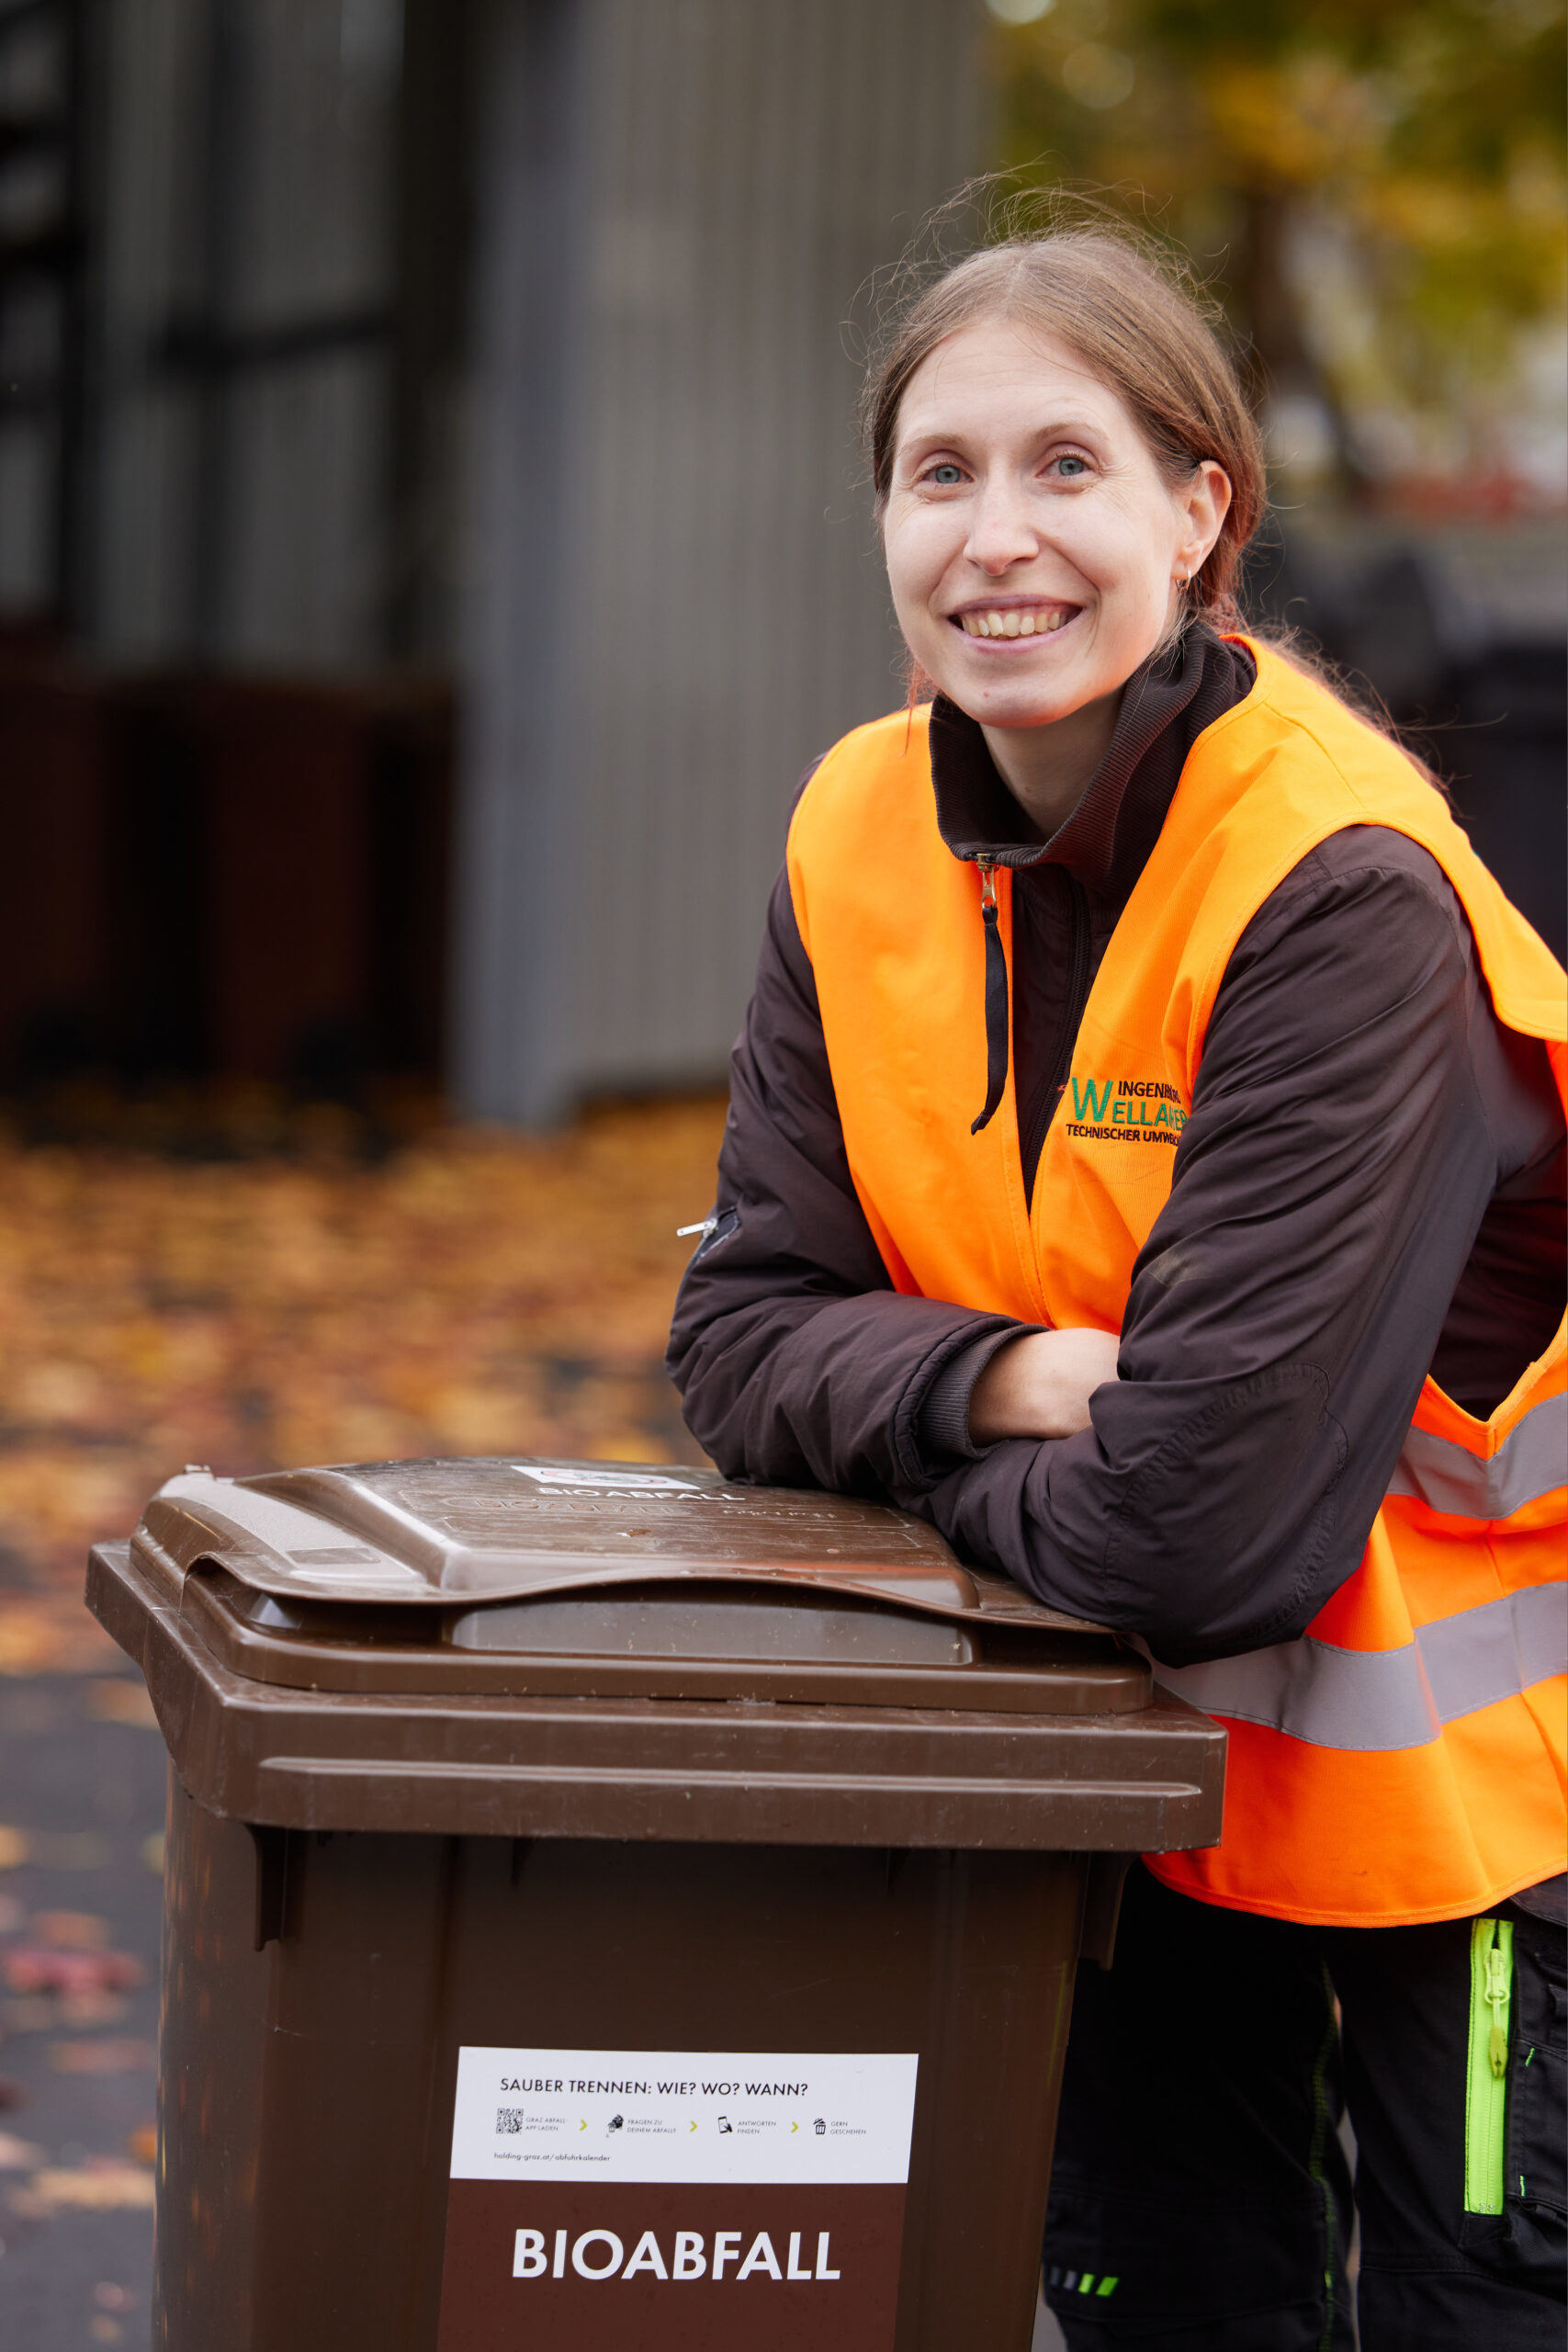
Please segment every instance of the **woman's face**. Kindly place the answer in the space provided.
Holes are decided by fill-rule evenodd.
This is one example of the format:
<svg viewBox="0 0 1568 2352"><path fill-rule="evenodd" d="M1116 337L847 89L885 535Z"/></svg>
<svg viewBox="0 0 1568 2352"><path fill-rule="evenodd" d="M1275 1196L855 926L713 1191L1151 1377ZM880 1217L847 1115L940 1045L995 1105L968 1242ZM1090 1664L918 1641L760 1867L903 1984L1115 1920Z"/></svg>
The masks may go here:
<svg viewBox="0 0 1568 2352"><path fill-rule="evenodd" d="M1122 400L1066 347L1040 332L998 320L967 326L936 347L912 376L902 401L884 525L885 548L898 624L919 665L953 703L990 729L1045 727L1114 693L1158 645L1177 609L1176 574L1195 572L1215 542L1231 496L1226 475L1210 461L1179 485L1167 480Z"/></svg>

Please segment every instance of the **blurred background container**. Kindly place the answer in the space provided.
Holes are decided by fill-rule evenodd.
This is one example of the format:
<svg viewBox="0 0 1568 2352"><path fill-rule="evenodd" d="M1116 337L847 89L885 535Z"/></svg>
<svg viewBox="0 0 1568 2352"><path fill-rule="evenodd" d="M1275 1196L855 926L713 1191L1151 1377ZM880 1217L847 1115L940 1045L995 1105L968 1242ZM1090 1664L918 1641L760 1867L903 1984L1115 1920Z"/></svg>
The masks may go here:
<svg viewBox="0 0 1568 2352"><path fill-rule="evenodd" d="M547 1125L587 1098L716 1080L739 1017L794 782L813 753L902 690L852 422L866 282L968 173L1004 163L1031 183L1086 182L1190 249L1228 312L1269 435L1278 511L1251 575L1254 598L1362 676L1448 775L1483 854L1560 950L1563 728L1561 17L1541 0L0 0L0 1084L28 1098L93 1078L123 1091L236 1080L358 1102L417 1094L492 1120Z"/></svg>

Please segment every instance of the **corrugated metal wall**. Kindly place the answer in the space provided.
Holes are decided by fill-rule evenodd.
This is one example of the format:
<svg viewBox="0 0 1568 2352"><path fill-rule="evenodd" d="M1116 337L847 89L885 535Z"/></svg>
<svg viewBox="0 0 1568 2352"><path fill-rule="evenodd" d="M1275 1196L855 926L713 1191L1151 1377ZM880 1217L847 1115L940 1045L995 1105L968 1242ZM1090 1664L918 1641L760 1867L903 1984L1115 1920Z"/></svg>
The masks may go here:
<svg viewBox="0 0 1568 2352"><path fill-rule="evenodd" d="M101 496L92 634L101 652L141 660L202 658L226 666L310 673L366 666L381 653L387 582L386 491L393 246L392 166L402 0L122 0L103 17L106 88L102 273Z"/></svg>
<svg viewBox="0 0 1568 2352"><path fill-rule="evenodd" d="M463 1107L501 1120L547 1122L587 1091L679 1083L719 1073L743 1006L792 792L804 764L844 730L899 701L897 649L852 430L857 372L841 332L869 272L896 258L923 214L974 169L983 152L981 29L971 0L500 0L491 61L471 465L473 572L454 1070Z"/></svg>

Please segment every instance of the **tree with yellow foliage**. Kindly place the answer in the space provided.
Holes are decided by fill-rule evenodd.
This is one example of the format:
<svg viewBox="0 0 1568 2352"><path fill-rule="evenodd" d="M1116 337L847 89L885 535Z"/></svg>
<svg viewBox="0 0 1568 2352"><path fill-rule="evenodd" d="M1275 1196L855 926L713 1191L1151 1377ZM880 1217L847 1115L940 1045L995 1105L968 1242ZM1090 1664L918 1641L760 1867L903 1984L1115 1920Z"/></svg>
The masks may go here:
<svg viewBox="0 0 1568 2352"><path fill-rule="evenodd" d="M1006 160L1030 178L1094 182L1179 239L1214 281L1249 352L1278 446L1316 416L1327 459L1351 480L1423 474L1467 481L1546 479L1550 453L1528 445L1532 368L1537 414L1552 412L1552 324L1562 316L1565 240L1564 28L1560 0L988 0L997 28Z"/></svg>

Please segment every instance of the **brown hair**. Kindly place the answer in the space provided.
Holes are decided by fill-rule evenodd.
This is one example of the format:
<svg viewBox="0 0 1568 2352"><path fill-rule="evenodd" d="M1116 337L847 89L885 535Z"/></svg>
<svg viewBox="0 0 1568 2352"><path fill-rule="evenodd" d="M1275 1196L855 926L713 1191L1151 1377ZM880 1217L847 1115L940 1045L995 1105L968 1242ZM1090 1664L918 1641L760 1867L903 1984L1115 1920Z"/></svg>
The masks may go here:
<svg viewBox="0 0 1568 2352"><path fill-rule="evenodd" d="M1233 499L1213 549L1186 591L1187 609L1225 628L1239 625L1235 586L1238 561L1266 511L1266 481L1261 441L1235 375L1204 312L1211 308L1193 281L1134 231L1122 232L1102 215L1090 226L1050 227L1042 233L1014 233L958 261L897 307L881 350L868 369L861 403L862 426L879 511L887 499L901 400L916 370L942 341L977 321L1001 319L1035 326L1071 348L1123 400L1168 479L1185 482L1204 459L1217 463L1229 478Z"/></svg>

